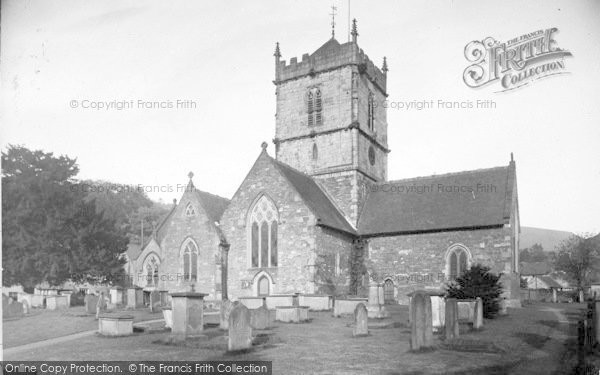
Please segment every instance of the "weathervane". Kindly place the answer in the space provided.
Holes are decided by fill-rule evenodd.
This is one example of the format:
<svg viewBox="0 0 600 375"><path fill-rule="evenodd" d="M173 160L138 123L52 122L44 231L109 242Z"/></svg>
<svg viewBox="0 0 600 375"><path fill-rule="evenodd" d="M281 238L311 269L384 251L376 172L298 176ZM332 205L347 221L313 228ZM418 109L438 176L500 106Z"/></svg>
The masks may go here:
<svg viewBox="0 0 600 375"><path fill-rule="evenodd" d="M338 8L332 5L331 7L332 11L332 13L330 13L330 15L332 18L331 27L332 25L332 38L336 37L335 36L335 18L337 9Z"/></svg>

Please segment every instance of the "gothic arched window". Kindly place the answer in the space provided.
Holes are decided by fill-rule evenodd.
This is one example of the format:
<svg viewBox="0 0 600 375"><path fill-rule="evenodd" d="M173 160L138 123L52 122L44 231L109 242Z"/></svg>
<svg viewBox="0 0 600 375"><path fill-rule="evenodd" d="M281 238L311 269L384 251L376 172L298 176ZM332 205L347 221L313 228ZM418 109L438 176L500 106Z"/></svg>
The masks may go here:
<svg viewBox="0 0 600 375"><path fill-rule="evenodd" d="M194 241L190 240L185 244L182 255L183 271L184 281L197 281L198 265L198 249Z"/></svg>
<svg viewBox="0 0 600 375"><path fill-rule="evenodd" d="M278 211L272 201L263 195L255 204L251 210L249 219L250 229L249 233L250 239L250 249L251 267L276 267L278 264L278 244L277 240L278 230Z"/></svg>
<svg viewBox="0 0 600 375"><path fill-rule="evenodd" d="M191 216L195 216L196 213L195 212L194 206L190 203L188 203L185 209L185 215L189 217Z"/></svg>
<svg viewBox="0 0 600 375"><path fill-rule="evenodd" d="M373 130L374 128L374 120L375 114L374 101L374 97L372 93L369 93L368 102L368 126L369 130Z"/></svg>
<svg viewBox="0 0 600 375"><path fill-rule="evenodd" d="M318 125L322 125L322 100L321 91L317 88L313 88L308 91L307 96L307 102L308 126Z"/></svg>
<svg viewBox="0 0 600 375"><path fill-rule="evenodd" d="M144 262L144 269L146 277L146 282L147 286L158 286L159 276L159 265L160 263L155 254L150 254Z"/></svg>
<svg viewBox="0 0 600 375"><path fill-rule="evenodd" d="M448 277L453 280L460 276L464 272L469 268L469 254L467 249L461 246L453 246L449 251L447 255L447 264L446 266Z"/></svg>

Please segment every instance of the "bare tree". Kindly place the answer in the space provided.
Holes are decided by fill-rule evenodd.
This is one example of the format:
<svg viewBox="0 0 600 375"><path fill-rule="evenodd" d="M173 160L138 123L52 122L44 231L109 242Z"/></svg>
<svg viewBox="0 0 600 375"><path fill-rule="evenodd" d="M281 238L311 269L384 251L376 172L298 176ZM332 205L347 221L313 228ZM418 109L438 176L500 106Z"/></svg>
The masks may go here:
<svg viewBox="0 0 600 375"><path fill-rule="evenodd" d="M559 245L555 263L555 270L565 272L568 278L575 283L578 289L582 290L584 286L588 285L591 280L592 273L600 268L600 251L592 236L588 234L583 235L573 235Z"/></svg>

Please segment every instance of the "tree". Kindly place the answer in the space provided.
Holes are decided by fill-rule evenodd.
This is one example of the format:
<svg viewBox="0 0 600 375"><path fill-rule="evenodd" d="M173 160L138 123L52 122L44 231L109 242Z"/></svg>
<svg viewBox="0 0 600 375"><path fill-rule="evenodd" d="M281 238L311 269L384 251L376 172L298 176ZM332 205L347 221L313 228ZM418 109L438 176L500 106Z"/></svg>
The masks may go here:
<svg viewBox="0 0 600 375"><path fill-rule="evenodd" d="M519 256L520 262L543 262L549 259L549 254L545 252L541 244L535 243L530 248L526 248L520 251Z"/></svg>
<svg viewBox="0 0 600 375"><path fill-rule="evenodd" d="M474 299L478 297L482 297L483 307L483 313L486 318L493 318L497 313L499 309L499 298L502 292L502 286L500 282L500 275L496 275L490 272L490 268L477 264L464 272L461 276L447 284L447 298L466 299Z"/></svg>
<svg viewBox="0 0 600 375"><path fill-rule="evenodd" d="M96 270L104 274L123 262L120 255L126 250L127 240L124 232L115 226L112 221L96 210L95 201L86 202L86 193L74 179L79 170L75 160L63 155L58 157L40 150L32 151L22 146L9 145L6 152L2 152L2 209L3 241L2 245L3 257L3 286L19 284L25 288L30 289L41 282L46 281L52 285L57 285L67 280L73 275L83 275L91 270Z"/></svg>
<svg viewBox="0 0 600 375"><path fill-rule="evenodd" d="M575 283L578 289L582 290L584 286L588 285L594 272L600 270L600 252L591 235L586 234L581 236L573 235L559 245L558 250L554 264L555 270L564 272L569 280Z"/></svg>

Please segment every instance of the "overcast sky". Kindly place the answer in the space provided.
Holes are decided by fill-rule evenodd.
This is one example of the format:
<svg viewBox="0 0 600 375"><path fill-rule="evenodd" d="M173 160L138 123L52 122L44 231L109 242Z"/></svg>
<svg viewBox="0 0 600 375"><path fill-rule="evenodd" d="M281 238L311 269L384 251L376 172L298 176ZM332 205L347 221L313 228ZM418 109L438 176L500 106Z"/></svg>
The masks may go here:
<svg viewBox="0 0 600 375"><path fill-rule="evenodd" d="M259 154L261 141L269 141L268 153L273 154L275 98L273 50L278 40L284 60L314 51L331 37L330 4L338 6L336 37L342 42L347 41L348 1L201 1L191 2L151 1L38 1L3 0L1 12L2 146L17 144L78 158L80 177L126 184L163 187L168 192L148 194L152 198L167 201L181 197L176 186L186 184L188 171L193 171L196 187L230 198ZM506 165L513 151L516 162L522 225L581 232L600 231L600 1L448 1L351 1L351 16L358 19L359 45L378 66L387 55L389 101L464 101L494 100L496 109L460 109L388 110L389 179L395 179ZM517 90L497 94L499 84L472 90L462 80L463 71L469 64L464 55L465 44L491 36L503 42L534 31L553 27L559 28L554 38L558 46L574 54L565 60L567 74L542 79ZM172 102L191 100L197 108L138 109L138 100ZM134 101L133 108L123 110L82 108L93 102Z"/></svg>

